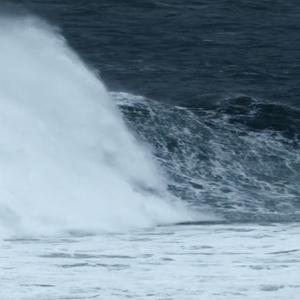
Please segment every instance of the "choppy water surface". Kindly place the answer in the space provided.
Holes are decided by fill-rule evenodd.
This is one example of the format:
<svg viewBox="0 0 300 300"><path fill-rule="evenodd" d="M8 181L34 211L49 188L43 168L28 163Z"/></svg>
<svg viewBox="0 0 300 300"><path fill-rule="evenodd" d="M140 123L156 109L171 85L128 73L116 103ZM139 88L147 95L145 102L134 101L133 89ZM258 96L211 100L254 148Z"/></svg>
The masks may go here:
<svg viewBox="0 0 300 300"><path fill-rule="evenodd" d="M298 299L300 288L299 278L300 262L299 234L300 228L298 224L257 225L253 224L237 225L239 224L225 225L190 225L162 227L120 234L107 234L96 236L79 236L55 238L48 237L37 239L23 238L9 239L1 242L0 255L1 288L0 293L1 299L13 300L26 299L180 299Z"/></svg>

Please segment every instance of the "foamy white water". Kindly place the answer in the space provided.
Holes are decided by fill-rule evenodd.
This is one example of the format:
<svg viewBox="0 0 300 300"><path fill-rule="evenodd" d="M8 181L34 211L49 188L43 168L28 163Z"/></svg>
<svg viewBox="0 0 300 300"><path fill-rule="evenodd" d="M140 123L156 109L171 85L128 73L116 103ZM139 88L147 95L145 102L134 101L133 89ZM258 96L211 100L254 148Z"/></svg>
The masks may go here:
<svg viewBox="0 0 300 300"><path fill-rule="evenodd" d="M160 227L128 233L66 238L23 239L5 240L0 245L0 299L9 300L102 299L139 299L202 300L238 300L242 299L253 300L298 300L300 291L299 277L300 273L299 224L261 226L257 225L233 225L180 226Z"/></svg>
<svg viewBox="0 0 300 300"><path fill-rule="evenodd" d="M68 46L58 31L39 20L31 17L15 18L1 16L0 21L0 190L0 234L45 234L77 230L90 232L147 226L162 223L175 222L191 218L182 204L171 202L165 186L165 182L147 150L137 142L125 126L119 112L113 103L96 73L88 68Z"/></svg>

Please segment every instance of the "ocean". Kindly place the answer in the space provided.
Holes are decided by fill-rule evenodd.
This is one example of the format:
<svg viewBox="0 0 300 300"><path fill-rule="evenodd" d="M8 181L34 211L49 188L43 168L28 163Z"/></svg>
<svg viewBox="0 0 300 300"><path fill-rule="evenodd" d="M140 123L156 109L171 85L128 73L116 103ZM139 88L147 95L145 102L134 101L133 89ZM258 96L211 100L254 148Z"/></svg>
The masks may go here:
<svg viewBox="0 0 300 300"><path fill-rule="evenodd" d="M108 1L11 0L0 2L0 282L0 299L162 299L298 299L300 270L299 224L300 218L300 44L300 4L294 0L234 1L178 0Z"/></svg>

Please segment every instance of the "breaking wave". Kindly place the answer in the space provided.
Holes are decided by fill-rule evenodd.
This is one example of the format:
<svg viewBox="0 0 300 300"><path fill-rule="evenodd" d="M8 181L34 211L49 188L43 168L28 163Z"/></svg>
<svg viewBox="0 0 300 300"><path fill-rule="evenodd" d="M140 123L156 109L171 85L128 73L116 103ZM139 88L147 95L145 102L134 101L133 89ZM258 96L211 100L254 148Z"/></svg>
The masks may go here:
<svg viewBox="0 0 300 300"><path fill-rule="evenodd" d="M89 69L74 52L70 49L58 30L33 17L7 17L1 16L0 21L0 178L0 232L16 234L44 234L71 231L97 232L104 230L118 230L186 220L190 218L190 214L182 203L175 199L167 189L167 183L146 147L139 144L136 139L127 129L120 113L110 97L95 71Z"/></svg>

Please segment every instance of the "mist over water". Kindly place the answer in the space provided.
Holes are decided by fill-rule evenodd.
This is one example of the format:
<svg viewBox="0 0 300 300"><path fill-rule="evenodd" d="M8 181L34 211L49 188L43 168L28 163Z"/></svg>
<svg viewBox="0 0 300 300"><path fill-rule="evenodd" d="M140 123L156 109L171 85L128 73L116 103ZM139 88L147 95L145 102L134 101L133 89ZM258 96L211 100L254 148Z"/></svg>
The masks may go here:
<svg viewBox="0 0 300 300"><path fill-rule="evenodd" d="M172 198L166 189L166 183L148 151L138 143L125 126L121 116L95 71L89 69L73 51L69 48L58 30L33 17L7 17L1 16L0 21L0 172L0 234L37 234L43 234L77 230L86 232L109 231L185 220L190 218L182 204Z"/></svg>

